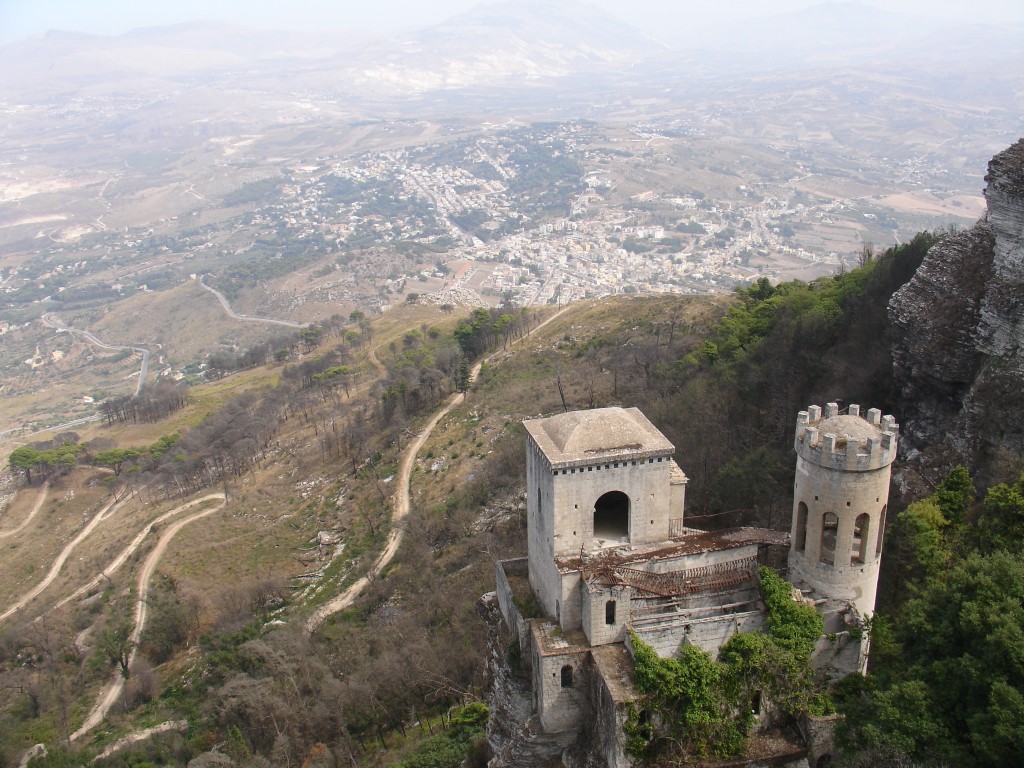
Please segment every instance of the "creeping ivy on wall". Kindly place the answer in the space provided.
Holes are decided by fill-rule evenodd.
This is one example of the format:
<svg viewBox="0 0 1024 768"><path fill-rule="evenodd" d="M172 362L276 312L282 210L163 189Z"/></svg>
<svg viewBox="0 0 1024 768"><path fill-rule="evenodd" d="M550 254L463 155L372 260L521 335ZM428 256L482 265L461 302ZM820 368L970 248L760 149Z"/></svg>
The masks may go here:
<svg viewBox="0 0 1024 768"><path fill-rule="evenodd" d="M736 634L722 647L718 660L692 644L681 647L678 658L663 659L631 630L630 639L633 650L636 686L644 699L630 707L625 726L628 752L637 757L651 756L663 752L687 751L702 756L729 757L743 752L759 700L765 699L793 718L808 714L824 714L832 710L826 694L816 683L810 664L811 653L823 630L822 618L812 606L792 600L791 586L770 569L761 568L760 591L768 613L766 631Z"/></svg>

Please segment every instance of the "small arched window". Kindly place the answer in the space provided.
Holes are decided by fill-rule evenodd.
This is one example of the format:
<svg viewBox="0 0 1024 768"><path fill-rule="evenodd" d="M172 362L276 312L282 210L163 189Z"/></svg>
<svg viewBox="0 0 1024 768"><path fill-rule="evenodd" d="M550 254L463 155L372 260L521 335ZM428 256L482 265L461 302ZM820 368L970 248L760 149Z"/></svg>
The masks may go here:
<svg viewBox="0 0 1024 768"><path fill-rule="evenodd" d="M605 621L606 625L614 625L616 622L616 601L612 600L606 601L605 610Z"/></svg>
<svg viewBox="0 0 1024 768"><path fill-rule="evenodd" d="M568 688L573 686L573 670L572 666L567 664L561 668L561 687Z"/></svg>

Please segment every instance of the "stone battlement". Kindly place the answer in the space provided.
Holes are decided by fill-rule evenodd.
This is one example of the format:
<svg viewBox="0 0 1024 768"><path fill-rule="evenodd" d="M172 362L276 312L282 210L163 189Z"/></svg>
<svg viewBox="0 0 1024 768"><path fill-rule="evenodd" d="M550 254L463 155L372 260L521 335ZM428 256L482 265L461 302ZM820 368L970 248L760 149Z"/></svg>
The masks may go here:
<svg viewBox="0 0 1024 768"><path fill-rule="evenodd" d="M878 409L871 409L862 417L859 405L850 405L846 414L840 414L837 403L827 403L823 412L820 406L813 405L798 414L794 445L795 450L802 459L822 467L851 471L865 471L884 468L896 459L899 426L892 415L883 416Z"/></svg>

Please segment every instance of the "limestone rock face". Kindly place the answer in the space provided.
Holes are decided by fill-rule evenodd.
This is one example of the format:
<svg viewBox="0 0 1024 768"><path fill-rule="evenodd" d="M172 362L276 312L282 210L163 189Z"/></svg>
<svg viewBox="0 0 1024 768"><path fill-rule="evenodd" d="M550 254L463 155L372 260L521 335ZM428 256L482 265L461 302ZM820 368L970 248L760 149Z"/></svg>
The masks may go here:
<svg viewBox="0 0 1024 768"><path fill-rule="evenodd" d="M932 248L912 280L893 296L888 308L893 334L894 375L901 389L901 415L905 448L930 455L937 466L965 463L984 475L996 469L1002 457L1024 452L1024 311L1024 139L992 158L986 178L987 216L971 229L951 237Z"/></svg>
<svg viewBox="0 0 1024 768"><path fill-rule="evenodd" d="M503 630L503 624L495 595L490 593L482 598L476 607L487 626L487 656L486 663L487 697L490 713L487 728L487 739L494 755L488 764L493 768L533 768L559 762L575 736L573 732L545 733L533 713L532 694L527 670L514 670L508 659L509 633Z"/></svg>

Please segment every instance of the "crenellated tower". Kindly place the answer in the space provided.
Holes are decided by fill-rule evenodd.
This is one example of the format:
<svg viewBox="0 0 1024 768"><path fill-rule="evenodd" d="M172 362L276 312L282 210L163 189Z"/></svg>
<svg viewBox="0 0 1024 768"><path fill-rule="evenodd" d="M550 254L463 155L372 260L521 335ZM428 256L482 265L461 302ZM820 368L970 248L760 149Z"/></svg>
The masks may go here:
<svg viewBox="0 0 1024 768"><path fill-rule="evenodd" d="M817 404L798 414L794 446L797 457L789 564L791 581L810 587L823 597L850 601L863 617L872 614L874 609L887 506L892 463L895 459L899 428L893 417L871 408L863 417L858 405L850 405L844 415L836 403L828 403L823 411Z"/></svg>

